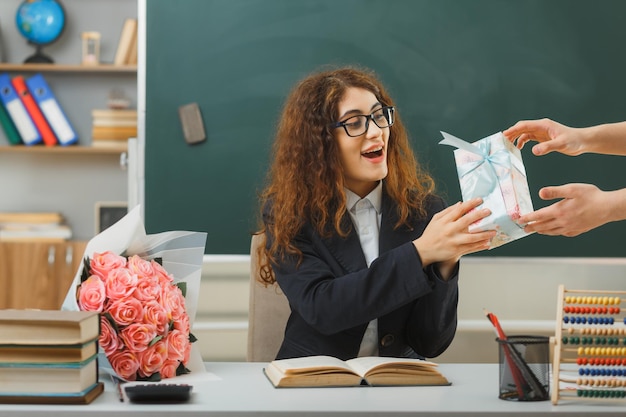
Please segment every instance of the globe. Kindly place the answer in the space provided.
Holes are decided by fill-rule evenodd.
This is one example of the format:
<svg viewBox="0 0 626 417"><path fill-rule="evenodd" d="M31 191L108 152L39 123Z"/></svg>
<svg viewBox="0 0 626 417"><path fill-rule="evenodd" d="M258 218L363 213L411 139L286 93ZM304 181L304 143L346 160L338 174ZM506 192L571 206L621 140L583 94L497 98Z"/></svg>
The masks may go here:
<svg viewBox="0 0 626 417"><path fill-rule="evenodd" d="M28 43L36 46L36 53L25 60L25 63L53 63L51 58L43 54L41 50L44 45L48 45L56 41L62 33L65 25L65 13L60 3L55 0L24 0L18 8L16 15L16 23L19 33L27 39Z"/></svg>

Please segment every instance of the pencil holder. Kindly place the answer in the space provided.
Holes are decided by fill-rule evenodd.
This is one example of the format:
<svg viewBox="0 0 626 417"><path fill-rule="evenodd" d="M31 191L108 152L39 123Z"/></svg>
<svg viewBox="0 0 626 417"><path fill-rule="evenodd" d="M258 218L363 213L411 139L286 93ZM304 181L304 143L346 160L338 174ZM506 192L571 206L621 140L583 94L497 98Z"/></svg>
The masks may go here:
<svg viewBox="0 0 626 417"><path fill-rule="evenodd" d="M505 339L496 338L499 345L499 398L504 400L521 401L541 401L549 399L549 383L550 349L548 337L540 336L518 335L520 336L510 336Z"/></svg>

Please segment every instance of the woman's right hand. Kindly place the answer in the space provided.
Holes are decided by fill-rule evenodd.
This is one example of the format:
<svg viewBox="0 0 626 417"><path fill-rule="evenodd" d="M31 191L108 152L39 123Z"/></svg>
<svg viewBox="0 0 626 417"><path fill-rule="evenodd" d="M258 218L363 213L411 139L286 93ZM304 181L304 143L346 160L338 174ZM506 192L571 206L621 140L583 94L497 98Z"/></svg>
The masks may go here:
<svg viewBox="0 0 626 417"><path fill-rule="evenodd" d="M467 230L471 224L490 215L491 211L486 208L475 210L482 202L482 198L477 198L464 202L459 202L435 214L420 237L413 242L419 254L424 267L437 262L452 264L457 262L464 255L488 249L491 240L496 234L495 230L471 233Z"/></svg>

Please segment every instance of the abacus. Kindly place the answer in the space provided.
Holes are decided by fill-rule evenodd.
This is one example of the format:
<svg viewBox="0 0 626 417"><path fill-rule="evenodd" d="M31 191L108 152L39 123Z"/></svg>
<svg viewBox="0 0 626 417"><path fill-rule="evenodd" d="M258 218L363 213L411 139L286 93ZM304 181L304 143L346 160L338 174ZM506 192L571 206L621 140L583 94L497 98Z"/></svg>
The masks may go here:
<svg viewBox="0 0 626 417"><path fill-rule="evenodd" d="M553 358L553 386L551 398L553 404L557 405L560 399L569 399L584 401L626 401L626 318L621 308L622 298L626 291L568 290L560 284L558 292L557 314Z"/></svg>

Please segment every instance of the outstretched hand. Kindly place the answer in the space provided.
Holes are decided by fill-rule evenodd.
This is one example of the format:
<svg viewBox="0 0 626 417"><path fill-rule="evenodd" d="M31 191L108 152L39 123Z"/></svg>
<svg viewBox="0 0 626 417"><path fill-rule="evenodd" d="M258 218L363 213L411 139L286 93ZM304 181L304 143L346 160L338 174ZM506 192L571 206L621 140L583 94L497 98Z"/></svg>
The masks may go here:
<svg viewBox="0 0 626 417"><path fill-rule="evenodd" d="M495 235L496 231L488 231L471 233L467 230L471 224L491 214L490 210L485 208L474 210L483 202L479 197L465 202L459 202L435 214L422 235L413 242L419 253L424 266L438 262L442 263L446 266L454 265L463 255L488 249L490 241ZM440 267L440 271L445 275L444 268Z"/></svg>
<svg viewBox="0 0 626 417"><path fill-rule="evenodd" d="M530 141L541 142L532 148L532 152L538 156L544 155L554 151L571 156L577 156L584 152L583 144L584 139L583 129L569 127L546 118L539 120L531 120L519 121L513 126L503 131L504 136L510 141L516 144L517 148L522 149L525 144Z"/></svg>
<svg viewBox="0 0 626 417"><path fill-rule="evenodd" d="M562 199L551 205L522 216L519 220L524 223L529 223L525 228L525 232L535 232L547 235L560 235L571 237L579 235L611 221L604 208L611 205L608 193L591 184L568 184L560 186L543 187L539 192L540 197L544 200Z"/></svg>

